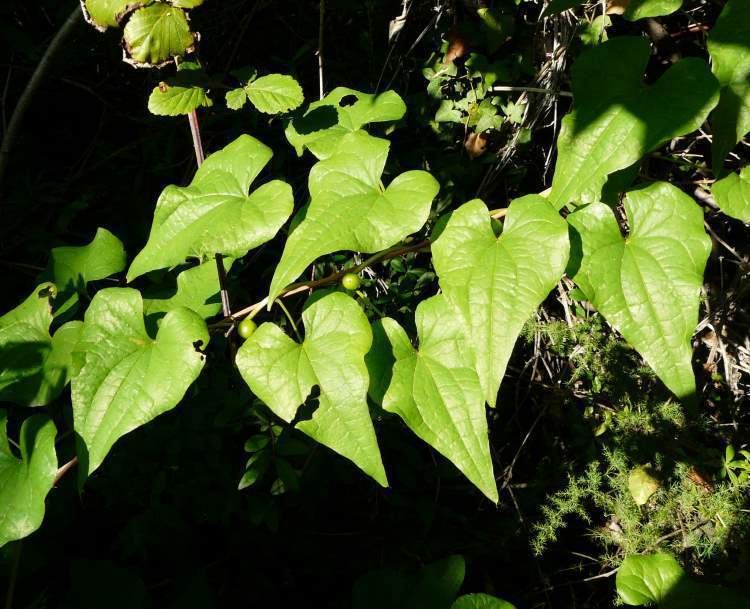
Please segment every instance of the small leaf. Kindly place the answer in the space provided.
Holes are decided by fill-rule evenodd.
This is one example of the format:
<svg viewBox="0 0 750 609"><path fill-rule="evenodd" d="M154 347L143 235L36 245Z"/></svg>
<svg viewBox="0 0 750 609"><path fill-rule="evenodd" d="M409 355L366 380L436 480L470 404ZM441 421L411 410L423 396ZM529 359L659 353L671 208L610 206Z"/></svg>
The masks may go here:
<svg viewBox="0 0 750 609"><path fill-rule="evenodd" d="M385 333L386 341L378 341L381 345L385 343L395 359L391 378L382 400L383 409L399 415L413 432L447 458L495 504L498 499L490 452L484 402L479 378L472 366L472 356L467 350L461 322L457 311L452 310L443 296L435 296L420 303L416 310L416 323L420 344L419 349L415 351L402 327L394 319L384 318L375 326L374 333ZM372 366L371 377L386 376L388 371Z"/></svg>
<svg viewBox="0 0 750 609"><path fill-rule="evenodd" d="M148 101L148 109L152 114L166 116L186 115L200 107L209 107L213 105L206 89L207 78L199 64L192 62L183 62L178 65L178 71L176 76L161 83L153 89Z"/></svg>
<svg viewBox="0 0 750 609"><path fill-rule="evenodd" d="M146 332L143 316L143 303L139 292L129 288L108 288L97 293L86 312L83 332L74 353L76 372L72 382L72 395L74 426L79 439L78 449L82 479L98 468L117 439L176 406L203 368L205 356L196 349L207 345L209 337L204 320L187 308L176 308L167 313L161 322L156 338L152 339Z"/></svg>
<svg viewBox="0 0 750 609"><path fill-rule="evenodd" d="M48 404L60 394L67 383L71 364L71 354L81 330L81 322L70 322L60 327L52 338L48 332L52 322L51 301L54 286L48 283L41 285L20 305L0 318L0 399L13 402L23 406L42 406Z"/></svg>
<svg viewBox="0 0 750 609"><path fill-rule="evenodd" d="M199 6L203 4L204 0L168 0L170 4L176 7L187 9L191 9Z"/></svg>
<svg viewBox="0 0 750 609"><path fill-rule="evenodd" d="M577 204L600 201L602 188L610 174L633 165L647 153L671 138L691 132L700 127L718 100L718 86L705 61L695 58L686 58L673 65L652 86L643 85L642 78L650 52L648 41L642 38L618 37L593 47L581 54L573 67L574 110L563 119L557 143L558 158L549 199L558 209L570 203Z"/></svg>
<svg viewBox="0 0 750 609"><path fill-rule="evenodd" d="M720 208L722 212L747 224L750 223L750 164L742 169L739 173L732 173L714 183L711 190L716 203Z"/></svg>
<svg viewBox="0 0 750 609"><path fill-rule="evenodd" d="M503 600L486 594L479 593L463 595L457 599L450 609L516 609L514 605Z"/></svg>
<svg viewBox="0 0 750 609"><path fill-rule="evenodd" d="M249 135L242 135L223 149L209 156L197 171L190 185L186 187L168 186L158 200L148 242L132 263L127 275L128 282L149 271L180 264L190 257L204 260L218 253L237 258L273 238L293 210L293 197L290 185L277 180L266 183L248 196L250 185L273 155L271 149Z"/></svg>
<svg viewBox="0 0 750 609"><path fill-rule="evenodd" d="M57 470L57 459L55 448L56 427L50 419L43 415L34 415L23 421L20 432L20 460L11 451L7 436L7 413L0 410L0 547L11 541L17 540L27 536L39 528L43 520L45 509L45 497L52 488Z"/></svg>
<svg viewBox="0 0 750 609"><path fill-rule="evenodd" d="M84 246L69 246L53 248L43 278L54 283L59 291L55 300L55 315L59 316L75 306L79 299L79 295L86 295L86 285L91 282L107 278L124 270L126 263L126 254L122 242L105 228L99 228L91 242Z"/></svg>
<svg viewBox="0 0 750 609"><path fill-rule="evenodd" d="M236 364L243 378L253 392L278 416L288 422L292 421L315 385L320 389L318 404L311 419L297 422L296 427L314 439L349 459L385 487L387 483L366 399L368 375L364 360L372 341L370 326L362 310L352 298L342 293L333 292L319 298L307 306L302 315L305 328L305 339L302 344L296 343L273 323L263 323L238 350Z"/></svg>
<svg viewBox="0 0 750 609"><path fill-rule="evenodd" d="M138 9L130 16L123 32L123 40L126 51L131 61L137 66L159 66L191 51L197 36L191 31L185 12L181 9L162 2L157 2Z"/></svg>
<svg viewBox="0 0 750 609"><path fill-rule="evenodd" d="M635 503L640 506L645 505L653 494L659 489L660 485L658 481L649 473L648 469L639 466L631 471L628 478L628 488Z"/></svg>
<svg viewBox="0 0 750 609"><path fill-rule="evenodd" d="M408 171L397 176L387 188L383 189L380 181L388 154L389 142L360 132L345 136L341 150L333 156L314 165L309 174L309 188L311 201L305 217L288 238L280 261L273 276L269 292L269 304L273 301L285 286L297 278L307 266L321 256L341 250L348 250L371 253L391 247L422 227L428 217L432 201L440 188L435 179L426 171Z"/></svg>
<svg viewBox="0 0 750 609"><path fill-rule="evenodd" d="M244 448L245 452L253 453L258 451L266 447L270 442L270 438L266 435L261 434L257 434L248 439L245 443Z"/></svg>
<svg viewBox="0 0 750 609"><path fill-rule="evenodd" d="M568 216L568 221L580 240L582 259L572 255L572 277L587 298L605 318L643 357L670 390L683 400L695 394L695 380L691 364L692 354L691 338L698 321L698 308L704 268L711 249L711 241L704 231L702 211L692 199L670 184L658 182L628 193L624 205L630 228L628 238L623 238L612 210L604 204L595 203Z"/></svg>
<svg viewBox="0 0 750 609"><path fill-rule="evenodd" d="M445 229L432 246L433 261L443 292L465 321L468 339L474 350L475 366L481 382L484 398L491 407L495 405L498 389L517 338L525 323L562 277L569 254L568 230L564 221L546 199L536 195L529 195L512 202L505 220L503 232L499 238L494 235L487 207L479 200L468 202L453 213Z"/></svg>
<svg viewBox="0 0 750 609"><path fill-rule="evenodd" d="M271 461L270 454L266 451L256 454L255 458L248 462L246 469L238 485L238 490L242 490L255 484L263 476L270 466Z"/></svg>
<svg viewBox="0 0 750 609"><path fill-rule="evenodd" d="M720 100L712 116L713 137L712 144L712 166L715 174L720 175L725 159L734 146L750 131L750 45L747 39L747 33L750 28L750 3L745 0L729 0L724 7L708 37L708 48L711 58L713 72L721 85Z"/></svg>
<svg viewBox="0 0 750 609"><path fill-rule="evenodd" d="M285 130L286 137L300 156L306 147L319 159L324 159L332 155L338 148L344 135L358 131L369 123L395 121L401 119L406 114L406 107L402 99L393 90L378 94L368 94L344 87L338 87L322 99L311 103L303 115L292 120Z"/></svg>
<svg viewBox="0 0 750 609"><path fill-rule="evenodd" d="M129 7L139 3L135 0L81 0L82 9L87 21L96 28L103 31L109 27L115 27L119 25L119 17L127 11Z"/></svg>
<svg viewBox="0 0 750 609"><path fill-rule="evenodd" d="M241 87L227 91L225 95L225 99L227 107L232 110L239 110L245 105L248 100L248 97L244 87Z"/></svg>
<svg viewBox="0 0 750 609"><path fill-rule="evenodd" d="M261 112L269 114L278 114L287 112L300 106L304 100L303 91L299 84L292 76L281 74L271 74L255 79L244 87L247 97L254 106Z"/></svg>

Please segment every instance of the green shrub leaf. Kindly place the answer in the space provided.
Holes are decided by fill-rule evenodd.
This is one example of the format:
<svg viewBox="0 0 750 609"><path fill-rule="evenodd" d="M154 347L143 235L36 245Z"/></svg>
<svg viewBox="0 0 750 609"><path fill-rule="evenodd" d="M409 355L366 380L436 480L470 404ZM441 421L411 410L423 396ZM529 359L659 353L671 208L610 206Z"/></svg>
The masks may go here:
<svg viewBox="0 0 750 609"><path fill-rule="evenodd" d="M649 55L649 43L643 38L622 37L609 40L582 53L573 68L574 110L563 119L557 145L558 157L549 200L559 208L571 203L579 204L599 201L608 175L632 165L648 152L671 138L690 132L700 127L718 100L718 84L705 62L695 58L683 59L668 69L660 79L650 86L643 85L642 78Z"/></svg>
<svg viewBox="0 0 750 609"><path fill-rule="evenodd" d="M82 0L81 4L85 15L89 23L101 31L109 27L115 27L119 25L119 18L129 7L137 3L133 0Z"/></svg>
<svg viewBox="0 0 750 609"><path fill-rule="evenodd" d="M340 145L342 137L348 133L356 132L369 123L397 121L406 114L406 107L400 96L393 91L387 91L380 94L368 94L345 87L338 87L322 99L311 103L303 115L292 120L285 131L288 140L300 156L306 147L319 159L324 159L332 155Z"/></svg>
<svg viewBox="0 0 750 609"><path fill-rule="evenodd" d="M631 21L647 18L668 15L676 11L681 7L683 0L629 0L627 7L623 13L623 17Z"/></svg>
<svg viewBox="0 0 750 609"><path fill-rule="evenodd" d="M695 381L691 363L692 352L691 338L697 324L699 300L704 268L711 248L711 241L704 231L702 211L690 198L675 187L662 182L628 192L624 205L630 229L629 236L623 238L612 210L604 204L596 203L567 216L580 242L582 257L572 256L572 277L588 299L614 328L638 351L670 390L683 399L695 393Z"/></svg>
<svg viewBox="0 0 750 609"><path fill-rule="evenodd" d="M192 51L196 36L191 30L185 11L164 2L157 2L138 9L130 16L124 28L123 35L124 46L131 62L138 66L158 66Z"/></svg>
<svg viewBox="0 0 750 609"><path fill-rule="evenodd" d="M498 389L516 340L524 324L563 276L569 253L568 229L565 222L547 200L537 195L530 195L513 201L506 216L502 236L495 237L486 206L479 199L466 203L453 213L446 227L432 247L433 261L443 292L456 308L466 323L469 340L475 351L475 366L481 382L484 398L491 407L495 405Z"/></svg>
<svg viewBox="0 0 750 609"><path fill-rule="evenodd" d="M7 413L0 410L0 548L7 543L27 536L36 530L41 524L44 516L46 495L52 488L57 470L57 459L55 448L56 427L50 419L43 415L34 415L24 421L20 430L20 458L16 457L11 451L7 435Z"/></svg>
<svg viewBox="0 0 750 609"><path fill-rule="evenodd" d="M483 593L476 593L474 594L469 594L459 597L453 604L451 609L516 609L514 605L503 600Z"/></svg>
<svg viewBox="0 0 750 609"><path fill-rule="evenodd" d="M178 65L178 71L175 77L161 83L153 89L148 101L148 108L151 113L157 115L169 116L186 115L200 107L209 107L213 105L206 89L208 79L200 65L195 62L183 62Z"/></svg>
<svg viewBox="0 0 750 609"><path fill-rule="evenodd" d="M70 322L62 326L50 337L49 328L52 321L51 304L54 285L48 283L38 286L24 302L0 318L0 399L13 402L23 406L43 406L55 399L62 391L68 381L72 350L77 342L81 329L81 322Z"/></svg>
<svg viewBox="0 0 750 609"><path fill-rule="evenodd" d="M281 74L270 74L256 79L245 86L244 90L251 103L255 106L258 111L269 114L275 114L287 112L300 106L304 100L303 91L299 84L292 76Z"/></svg>
<svg viewBox="0 0 750 609"><path fill-rule="evenodd" d="M460 316L441 295L421 302L416 309L416 324L420 345L418 351L413 348L406 333L394 319L384 318L374 326L374 335L382 334L386 338L375 342L387 350L395 360L389 385L382 399L383 409L399 415L414 433L448 459L493 502L499 501L491 459L483 394L479 378L472 366L473 359L466 341ZM379 370L377 365L371 368L371 376L376 378L388 376L389 370ZM368 362L383 362L382 357L375 360L368 358Z"/></svg>
<svg viewBox="0 0 750 609"><path fill-rule="evenodd" d="M726 157L732 149L750 130L750 45L747 38L747 33L750 29L750 4L745 0L730 0L726 4L709 35L707 44L711 58L713 71L721 86L720 100L712 116L713 137L712 144L712 164L715 174L719 175Z"/></svg>
<svg viewBox="0 0 750 609"><path fill-rule="evenodd" d="M293 211L293 197L290 185L277 180L266 183L248 196L249 186L273 155L271 149L249 135L242 135L223 149L209 156L196 173L189 187L169 186L164 190L157 203L152 226L147 244L134 260L127 275L129 281L149 271L179 264L191 257L203 260L217 253L239 257L271 239Z"/></svg>
<svg viewBox="0 0 750 609"><path fill-rule="evenodd" d="M86 313L83 331L74 354L75 375L72 382L72 399L75 430L79 438L80 469L83 477L97 469L117 439L177 405L203 368L205 356L196 349L207 346L209 337L205 323L197 314L185 308L176 308L168 312L161 322L156 338L152 339L145 330L143 315L143 302L139 292L129 288L108 288L97 293Z"/></svg>
<svg viewBox="0 0 750 609"><path fill-rule="evenodd" d="M52 249L49 262L42 278L54 283L59 291L55 299L55 316L61 315L76 305L80 295L86 295L86 285L90 282L104 279L124 270L126 265L126 253L122 242L105 228L99 228L91 242L84 246L66 246Z"/></svg>
<svg viewBox="0 0 750 609"><path fill-rule="evenodd" d="M745 167L739 173L732 173L713 184L711 191L714 197L716 203L725 214L740 220L746 223L750 223L750 165Z"/></svg>
<svg viewBox="0 0 750 609"><path fill-rule="evenodd" d="M301 345L291 339L273 323L263 323L238 350L236 364L243 378L251 389L274 413L287 422L291 422L315 385L321 390L317 406L311 419L297 422L296 427L314 439L349 459L383 486L388 486L367 404L368 372L363 359L371 347L372 337L370 326L362 310L352 298L342 293L330 293L309 304L302 314L306 337Z"/></svg>
<svg viewBox="0 0 750 609"><path fill-rule="evenodd" d="M390 146L387 141L359 132L345 136L341 151L312 167L309 177L310 204L305 217L288 238L279 264L273 276L269 293L270 304L285 286L297 278L311 262L323 255L341 250L351 250L361 252L376 252L392 246L423 226L428 217L432 201L440 188L435 179L426 171L408 171L397 176L386 189L382 187L381 178Z"/></svg>

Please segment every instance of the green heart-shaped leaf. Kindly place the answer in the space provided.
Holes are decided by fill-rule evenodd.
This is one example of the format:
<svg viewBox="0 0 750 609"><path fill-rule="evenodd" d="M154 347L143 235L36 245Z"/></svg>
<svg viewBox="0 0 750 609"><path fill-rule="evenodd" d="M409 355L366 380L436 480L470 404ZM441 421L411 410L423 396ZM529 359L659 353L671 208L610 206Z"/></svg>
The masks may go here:
<svg viewBox="0 0 750 609"><path fill-rule="evenodd" d="M332 155L340 146L342 137L348 133L356 132L369 123L397 121L406 114L406 107L402 99L393 90L378 94L368 94L344 87L338 87L322 99L311 103L303 115L296 118L288 125L285 133L289 142L300 156L306 147L319 159L325 159Z"/></svg>
<svg viewBox="0 0 750 609"><path fill-rule="evenodd" d="M50 283L39 285L24 302L0 318L0 399L10 401L25 406L43 406L55 399L62 391L68 380L72 353L81 331L82 324L76 321L65 324L56 331L54 336L50 336L49 329L52 320L51 305L56 286Z"/></svg>
<svg viewBox="0 0 750 609"><path fill-rule="evenodd" d="M53 485L57 469L57 458L55 450L56 426L47 416L35 415L23 421L20 432L20 460L11 452L7 436L7 413L0 410L0 547L11 541L23 538L38 529L42 522L45 510L45 498Z"/></svg>
<svg viewBox="0 0 750 609"><path fill-rule="evenodd" d="M395 360L389 385L382 398L383 409L399 415L414 433L448 459L493 502L497 502L498 496L490 453L484 401L480 380L472 366L473 357L466 342L459 313L451 308L443 296L436 296L420 303L416 310L416 325L420 343L418 351L413 348L406 333L395 320L388 318L381 319L374 328L376 348L391 353ZM372 378L388 377L390 370L388 358L368 358L368 364L378 362L370 368Z"/></svg>
<svg viewBox="0 0 750 609"><path fill-rule="evenodd" d="M548 295L563 275L569 254L568 230L565 222L547 200L537 195L530 195L512 202L506 216L501 237L495 237L487 208L480 200L474 200L463 205L453 213L446 227L432 246L433 262L442 290L465 320L470 344L474 347L476 368L482 385L484 398L491 407L495 405L498 389L517 338L524 324Z"/></svg>
<svg viewBox="0 0 750 609"><path fill-rule="evenodd" d="M746 224L750 223L750 164L742 169L739 173L732 173L714 183L711 189L713 195L716 203L725 214L740 220Z"/></svg>
<svg viewBox="0 0 750 609"><path fill-rule="evenodd" d="M712 144L712 164L715 174L720 175L724 161L731 150L750 130L750 43L748 43L748 32L750 28L750 4L745 0L728 0L708 37L708 48L711 58L713 72L721 85L720 100L712 116L713 137Z"/></svg>
<svg viewBox="0 0 750 609"><path fill-rule="evenodd" d="M129 288L108 288L97 293L86 312L83 332L74 353L75 375L72 382L72 394L74 426L79 439L78 451L83 477L97 469L117 439L176 406L203 368L205 356L196 349L207 344L209 337L205 323L196 313L181 307L169 311L161 322L155 340L146 333L143 316L143 302L139 292Z"/></svg>
<svg viewBox="0 0 750 609"><path fill-rule="evenodd" d="M614 212L604 204L595 203L568 216L568 221L575 231L575 238L580 241L580 252L573 263L572 277L588 299L614 328L638 351L670 390L683 399L695 394L695 381L691 363L692 355L691 338L698 321L698 308L704 268L711 249L711 241L704 231L702 211L692 199L670 184L658 182L628 193L624 205L630 229L628 237L622 237Z"/></svg>
<svg viewBox="0 0 750 609"><path fill-rule="evenodd" d="M209 156L198 170L189 187L169 186L164 190L157 203L152 226L147 244L134 260L127 275L129 281L149 271L179 264L192 257L204 260L218 253L236 258L272 239L293 210L293 197L290 185L277 180L266 183L248 196L249 186L273 155L271 149L249 135L242 135L222 150Z"/></svg>
<svg viewBox="0 0 750 609"><path fill-rule="evenodd" d="M123 31L123 40L125 49L132 63L138 66L159 66L191 51L197 35L191 31L186 13L182 9L163 2L157 2L138 9L131 14Z"/></svg>
<svg viewBox="0 0 750 609"><path fill-rule="evenodd" d="M648 41L643 38L622 37L610 40L581 54L573 68L574 109L563 120L557 143L558 158L549 199L558 209L570 203L579 204L599 201L608 175L632 165L648 152L667 140L698 129L718 100L718 84L705 61L695 58L683 59L671 67L653 85L645 86L641 79L650 53Z"/></svg>
<svg viewBox="0 0 750 609"><path fill-rule="evenodd" d="M315 385L321 389L317 407L311 419L298 422L296 427L311 437L349 459L383 486L388 485L367 404L368 372L363 360L372 343L371 327L358 303L343 293L330 293L309 304L302 314L305 330L305 339L301 345L291 339L273 323L263 323L238 350L236 364L243 378L255 395L265 402L276 415L288 422L292 421Z"/></svg>
<svg viewBox="0 0 750 609"><path fill-rule="evenodd" d="M380 181L390 146L387 141L359 132L345 136L341 150L330 158L315 164L309 174L310 205L304 218L287 239L281 260L274 273L269 292L269 303L273 301L285 286L297 278L311 262L323 255L342 250L351 250L361 252L376 252L394 245L423 226L428 217L432 201L440 188L435 179L426 171L409 171L398 175L386 189Z"/></svg>

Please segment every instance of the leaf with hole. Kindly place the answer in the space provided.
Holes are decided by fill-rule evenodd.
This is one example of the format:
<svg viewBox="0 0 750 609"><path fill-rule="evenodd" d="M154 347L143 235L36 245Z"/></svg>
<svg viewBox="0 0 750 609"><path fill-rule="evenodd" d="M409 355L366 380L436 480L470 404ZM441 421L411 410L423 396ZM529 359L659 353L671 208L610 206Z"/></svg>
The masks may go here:
<svg viewBox="0 0 750 609"><path fill-rule="evenodd" d="M288 238L280 261L274 273L269 292L269 303L273 302L285 286L295 280L318 257L341 250L372 253L391 247L422 227L428 217L432 201L439 189L438 182L426 171L408 171L397 176L387 188L383 187L381 178L390 147L387 141L359 132L344 136L341 150L331 157L314 165L310 172L308 182L311 199L306 215Z"/></svg>
<svg viewBox="0 0 750 609"><path fill-rule="evenodd" d="M500 237L495 236L487 208L481 200L473 200L463 205L452 214L446 227L432 246L433 262L442 290L464 321L469 342L474 351L474 363L482 386L484 399L491 406L495 405L499 386L517 338L525 323L534 313L563 275L569 254L568 230L565 222L547 200L537 195L529 195L511 202Z"/></svg>
<svg viewBox="0 0 750 609"><path fill-rule="evenodd" d="M614 214L610 208L600 202L589 205L568 216L576 246L571 257L570 274L589 300L612 326L637 350L670 390L682 399L689 399L695 392L695 380L692 368L692 351L691 338L698 322L698 310L704 270L711 248L711 242L703 227L703 213L692 199L670 184L658 182L627 193L624 207L630 229L627 237L623 237Z"/></svg>
<svg viewBox="0 0 750 609"><path fill-rule="evenodd" d="M399 415L414 433L448 459L493 502L499 501L491 459L483 393L479 378L472 365L473 357L467 344L458 312L452 309L442 294L421 302L416 309L416 325L419 338L419 348L415 349L401 326L392 318L384 318L375 324L373 331L375 336L374 349L385 353L367 357L372 380L391 377L381 401L385 410ZM378 402L380 397L376 389L373 396Z"/></svg>
<svg viewBox="0 0 750 609"><path fill-rule="evenodd" d="M371 346L372 334L365 314L352 297L334 292L315 299L307 305L302 315L305 331L304 341L300 344L291 339L274 323L261 324L237 351L236 364L243 378L250 388L277 416L290 423L295 419L299 408L307 399L313 387L318 387L320 392L312 418L296 422L296 428L349 459L383 486L388 485L367 404L368 374L364 359Z"/></svg>
<svg viewBox="0 0 750 609"><path fill-rule="evenodd" d="M570 203L579 204L599 201L603 187L609 175L632 165L647 153L670 139L698 129L718 100L718 83L703 60L688 57L673 65L653 85L644 85L642 78L650 53L648 41L642 38L621 37L612 39L582 53L573 67L574 108L563 120L557 143L558 157L549 198L558 209Z"/></svg>
<svg viewBox="0 0 750 609"><path fill-rule="evenodd" d="M186 187L168 186L162 193L157 203L149 239L144 248L133 261L127 275L128 281L153 270L180 264L189 258L204 260L218 253L237 258L272 239L293 210L293 197L290 185L276 179L263 185L249 195L248 191L253 181L272 157L272 150L249 135L242 135L223 149L209 156L196 173L190 185Z"/></svg>
<svg viewBox="0 0 750 609"><path fill-rule="evenodd" d="M20 430L19 448L20 458L16 457L11 450L7 434L7 413L0 410L0 547L11 541L17 540L27 536L40 527L44 516L46 495L52 488L57 470L57 459L55 448L56 427L50 419L43 415L34 415L24 421Z"/></svg>
<svg viewBox="0 0 750 609"><path fill-rule="evenodd" d="M83 331L73 356L76 371L72 383L72 394L74 426L78 439L79 472L82 480L99 467L117 439L176 406L203 368L205 357L198 349L207 346L209 337L205 322L194 312L183 307L171 309L162 320L155 338L150 337L144 325L142 297L138 291L128 288L108 288L97 293L86 312Z"/></svg>

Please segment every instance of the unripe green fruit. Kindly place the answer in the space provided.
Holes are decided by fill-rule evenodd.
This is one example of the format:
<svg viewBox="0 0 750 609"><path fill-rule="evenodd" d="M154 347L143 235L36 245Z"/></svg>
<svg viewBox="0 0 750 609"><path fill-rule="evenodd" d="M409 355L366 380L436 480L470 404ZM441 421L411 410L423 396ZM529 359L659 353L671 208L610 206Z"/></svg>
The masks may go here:
<svg viewBox="0 0 750 609"><path fill-rule="evenodd" d="M238 333L244 340L250 337L256 329L257 327L256 323L250 318L244 318L238 326Z"/></svg>
<svg viewBox="0 0 750 609"><path fill-rule="evenodd" d="M359 276L353 273L347 273L342 277L341 282L342 286L346 289L350 291L356 290L360 287L361 283Z"/></svg>

